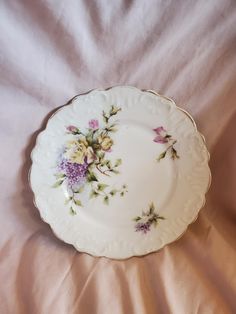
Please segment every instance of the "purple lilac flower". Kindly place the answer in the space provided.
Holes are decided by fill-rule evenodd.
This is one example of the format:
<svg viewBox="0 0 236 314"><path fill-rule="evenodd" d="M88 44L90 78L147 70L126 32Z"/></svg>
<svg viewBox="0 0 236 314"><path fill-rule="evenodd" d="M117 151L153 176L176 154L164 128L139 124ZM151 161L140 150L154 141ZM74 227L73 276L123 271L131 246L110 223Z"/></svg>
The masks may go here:
<svg viewBox="0 0 236 314"><path fill-rule="evenodd" d="M71 188L76 185L81 185L83 184L85 180L86 174L88 168L88 164L86 162L82 164L74 163L72 163L65 159L62 159L58 166L59 171L65 174L67 179L68 185Z"/></svg>
<svg viewBox="0 0 236 314"><path fill-rule="evenodd" d="M149 222L143 223L140 222L136 224L135 227L136 230L134 231L139 232L143 232L141 233L146 234L149 230L150 232L150 228L151 224Z"/></svg>
<svg viewBox="0 0 236 314"><path fill-rule="evenodd" d="M99 127L99 123L97 119L91 119L89 122L89 128L93 129L94 130L98 129Z"/></svg>
<svg viewBox="0 0 236 314"><path fill-rule="evenodd" d="M76 127L72 125L69 126L68 125L66 129L70 132L73 133L75 133L77 132L77 127Z"/></svg>

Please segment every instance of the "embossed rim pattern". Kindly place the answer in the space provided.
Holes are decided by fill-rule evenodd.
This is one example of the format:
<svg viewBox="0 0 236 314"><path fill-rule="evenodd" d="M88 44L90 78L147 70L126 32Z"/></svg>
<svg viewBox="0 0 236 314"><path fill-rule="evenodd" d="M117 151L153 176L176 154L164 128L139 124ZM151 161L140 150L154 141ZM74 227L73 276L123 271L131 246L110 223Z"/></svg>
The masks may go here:
<svg viewBox="0 0 236 314"><path fill-rule="evenodd" d="M185 230L174 240L164 244L162 247L149 249L149 251L142 254L135 254L131 253L124 257L120 257L116 256L114 257L101 254L95 254L94 252L90 252L82 249L73 243L68 242L63 239L55 230L51 225L50 222L46 221L42 215L40 210L35 200L35 194L32 187L31 182L31 177L30 177L32 166L30 167L29 174L29 184L34 194L34 206L38 209L42 220L49 224L54 234L61 240L66 243L73 245L78 251L83 252L89 254L93 256L102 257L100 256L107 257L114 259L125 259L129 258L133 256L142 256L159 250L167 245L176 241L182 237L191 223L195 222L198 216L200 210L204 207L206 199L204 198L202 203L198 210L194 219L190 222L186 226ZM159 97L166 99L171 102L175 108L186 114L191 121L195 129L201 136L202 140L205 146L205 139L203 135L197 130L196 124L192 116L185 110L177 106L173 100L167 97L163 96L152 90L140 90L135 87L127 86L115 86L104 89L99 88L91 90L85 93L80 94L75 96L65 105L59 108L56 112L52 114L48 121L50 121L57 113L65 108L65 106L70 106L79 96L86 95L94 91L107 91L113 88L121 87L132 88L140 91L146 93L151 93ZM211 182L211 175L209 167L208 170L209 176L208 181L208 185L205 191L204 195L206 194L210 186ZM38 143L38 139L41 133L43 133L47 129L47 125L45 129L39 133L36 141L35 148ZM208 160L209 162L210 155L208 151ZM31 153L32 164L33 166L33 157ZM32 152L35 150L33 148Z"/></svg>

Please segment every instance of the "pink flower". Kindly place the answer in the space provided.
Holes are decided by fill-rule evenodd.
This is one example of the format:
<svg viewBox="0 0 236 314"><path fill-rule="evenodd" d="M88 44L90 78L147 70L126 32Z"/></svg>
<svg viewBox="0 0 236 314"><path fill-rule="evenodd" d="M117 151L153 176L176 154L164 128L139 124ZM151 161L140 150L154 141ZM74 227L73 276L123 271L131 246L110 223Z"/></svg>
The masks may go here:
<svg viewBox="0 0 236 314"><path fill-rule="evenodd" d="M72 125L71 125L66 128L69 132L74 133L76 133L78 129L76 129L78 128Z"/></svg>
<svg viewBox="0 0 236 314"><path fill-rule="evenodd" d="M98 129L99 128L99 124L98 120L95 119L91 119L89 122L89 128L93 129L94 130Z"/></svg>
<svg viewBox="0 0 236 314"><path fill-rule="evenodd" d="M158 135L154 138L154 142L164 144L162 143L167 143L169 141L170 137L167 133L167 131L161 126L159 127L158 127L152 130Z"/></svg>
<svg viewBox="0 0 236 314"><path fill-rule="evenodd" d="M152 130L155 132L156 132L157 135L161 135L166 134L166 130L162 127L164 126L159 126L161 127L158 127Z"/></svg>
<svg viewBox="0 0 236 314"><path fill-rule="evenodd" d="M136 232L140 232L144 234L145 234L150 231L151 224L148 222L144 223L137 223L135 226Z"/></svg>
<svg viewBox="0 0 236 314"><path fill-rule="evenodd" d="M168 142L168 139L162 136L158 135L154 138L154 142L159 143L163 143L161 144L166 143Z"/></svg>

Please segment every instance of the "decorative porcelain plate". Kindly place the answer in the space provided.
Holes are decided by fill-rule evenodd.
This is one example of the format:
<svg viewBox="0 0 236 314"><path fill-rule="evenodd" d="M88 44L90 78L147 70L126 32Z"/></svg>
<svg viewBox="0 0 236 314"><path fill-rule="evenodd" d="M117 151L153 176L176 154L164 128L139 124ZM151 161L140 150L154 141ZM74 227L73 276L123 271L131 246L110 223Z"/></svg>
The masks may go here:
<svg viewBox="0 0 236 314"><path fill-rule="evenodd" d="M150 91L142 91L133 87L121 86L103 90L97 90L75 97L70 104L61 108L49 119L46 129L39 134L36 145L32 153L32 167L30 177L31 186L35 196L35 202L43 220L49 223L55 234L65 242L73 245L76 249L93 255L121 259L144 254L157 250L181 236L189 224L194 221L205 201L205 194L210 183L210 171L208 165L209 156L203 137L197 130L193 119L184 111L177 107L172 100Z"/></svg>

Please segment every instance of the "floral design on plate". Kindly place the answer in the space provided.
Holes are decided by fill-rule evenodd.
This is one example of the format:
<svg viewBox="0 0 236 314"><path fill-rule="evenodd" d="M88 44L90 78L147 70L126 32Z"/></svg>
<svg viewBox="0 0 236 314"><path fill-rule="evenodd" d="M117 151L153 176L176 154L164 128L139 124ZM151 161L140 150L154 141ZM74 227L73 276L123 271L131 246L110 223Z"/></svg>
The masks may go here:
<svg viewBox="0 0 236 314"><path fill-rule="evenodd" d="M172 136L167 133L163 126L160 126L152 130L156 133L156 135L153 141L156 143L165 144L169 144L165 150L157 157L157 161L159 161L165 157L168 151L170 152L172 160L180 158L179 157L175 148L174 147L174 146L177 142L177 140L172 138Z"/></svg>
<svg viewBox="0 0 236 314"><path fill-rule="evenodd" d="M122 163L122 159L117 159L113 162L107 157L111 151L112 147L114 143L111 134L117 131L117 123L112 119L122 109L112 105L108 111L108 112L103 111L102 115L103 119L103 125L100 127L98 119L91 119L88 123L87 131L84 134L80 129L73 125L67 126L67 134L72 135L72 139L66 142L63 152L59 159L57 166L58 171L55 175L57 180L53 187L58 187L65 183L66 185L68 193L68 197L66 200L66 204L70 204L70 214L76 214L76 207L82 205L79 194L83 192L86 185L89 185L90 191L90 198L102 197L105 204L109 204L110 198L118 194L122 197L127 191L127 187L124 183L121 188L115 188L109 189L109 185L99 181L97 174L99 173L105 176L119 174L118 168Z"/></svg>
<svg viewBox="0 0 236 314"><path fill-rule="evenodd" d="M138 232L145 234L151 230L151 226L157 227L156 226L158 225L159 221L159 220L163 220L166 219L162 216L161 216L155 212L155 207L153 203L151 203L149 207L149 210L146 212L143 211L141 216L138 216L133 219L136 222L135 227L135 231Z"/></svg>

